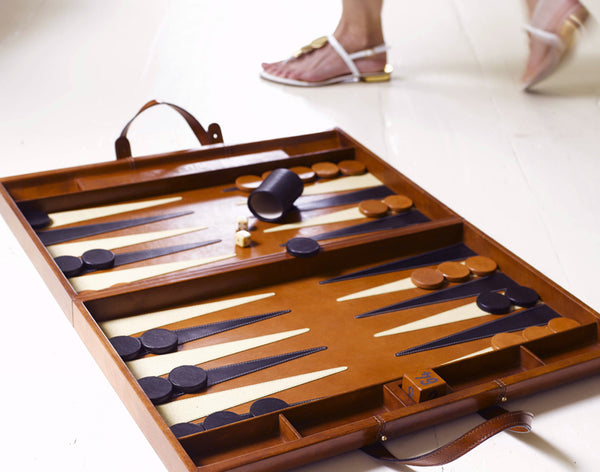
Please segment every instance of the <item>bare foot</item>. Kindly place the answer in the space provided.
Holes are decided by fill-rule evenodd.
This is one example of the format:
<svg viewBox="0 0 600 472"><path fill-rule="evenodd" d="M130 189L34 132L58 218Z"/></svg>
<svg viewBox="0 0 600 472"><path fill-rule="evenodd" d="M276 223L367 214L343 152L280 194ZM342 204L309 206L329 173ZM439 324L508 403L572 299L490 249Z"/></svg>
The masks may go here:
<svg viewBox="0 0 600 472"><path fill-rule="evenodd" d="M312 51L297 58L293 58L275 63L262 63L263 71L275 76L290 79L308 82L318 82L352 73L347 66L330 44L327 44L321 48ZM387 62L387 57L385 52L355 60L355 64L361 73L379 72L383 70ZM378 46L382 43L370 44L365 41L335 36L348 54Z"/></svg>

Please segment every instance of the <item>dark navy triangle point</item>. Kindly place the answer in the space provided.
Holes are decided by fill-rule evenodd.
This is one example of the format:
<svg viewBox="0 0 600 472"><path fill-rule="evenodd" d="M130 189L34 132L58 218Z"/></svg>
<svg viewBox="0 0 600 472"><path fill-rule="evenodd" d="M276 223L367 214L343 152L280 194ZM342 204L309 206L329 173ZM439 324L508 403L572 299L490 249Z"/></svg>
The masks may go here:
<svg viewBox="0 0 600 472"><path fill-rule="evenodd" d="M321 284L325 284L393 272L440 264L444 262L460 260L476 255L476 253L469 248L463 243L453 245L418 255L405 258L351 273L339 276L319 282Z"/></svg>
<svg viewBox="0 0 600 472"><path fill-rule="evenodd" d="M252 324L261 321L285 314L292 312L289 310L284 310L229 320L198 326L176 330L174 331L177 335L178 339L178 344L181 344L240 327Z"/></svg>
<svg viewBox="0 0 600 472"><path fill-rule="evenodd" d="M511 286L517 284L502 272L497 272L489 276L477 279L430 293L371 311L356 316L356 318L364 318L406 309L460 299L478 295L482 292L504 290Z"/></svg>
<svg viewBox="0 0 600 472"><path fill-rule="evenodd" d="M260 359L253 360L236 364L215 368L207 371L208 377L207 387L220 383L274 366L318 352L326 350L326 345L321 347L313 348Z"/></svg>
<svg viewBox="0 0 600 472"><path fill-rule="evenodd" d="M519 331L531 326L542 326L547 324L552 319L561 316L545 304L540 305L520 311L463 331L396 353L395 356L402 356L463 343L480 339L491 337L499 333Z"/></svg>
<svg viewBox="0 0 600 472"><path fill-rule="evenodd" d="M370 199L382 199L395 193L384 185L372 187L325 198L318 196L309 196L299 197L295 204L296 209L300 211L308 211L356 203Z"/></svg>
<svg viewBox="0 0 600 472"><path fill-rule="evenodd" d="M266 397L255 401L250 407L249 412L241 414L234 413L224 410L212 413L206 417L202 424L189 422L176 424L170 427L171 431L179 438L217 427L226 425L235 422L279 411L289 407L298 405L313 400L298 402L290 404L276 397Z"/></svg>
<svg viewBox="0 0 600 472"><path fill-rule="evenodd" d="M155 248L125 253L115 254L108 250L102 249L93 249L85 252L81 257L84 263L79 271L75 273L66 272L64 261L76 260L76 256L59 256L54 260L63 272L68 277L83 275L99 270L108 269L135 262L139 262L145 260L201 247L220 242L220 239L211 240L164 247ZM105 264L108 260L111 264ZM94 255L93 259L90 255Z"/></svg>
<svg viewBox="0 0 600 472"><path fill-rule="evenodd" d="M431 220L417 210L410 210L408 212L387 216L370 221L329 232L311 236L311 238L319 241L341 237L345 237L379 231L394 229L421 223L429 222Z"/></svg>
<svg viewBox="0 0 600 472"><path fill-rule="evenodd" d="M52 229L38 232L37 234L43 244L47 246L61 243L118 230L150 223L186 215L193 213L191 210L185 212L171 213L167 214L138 218L101 223L82 225L73 227Z"/></svg>
<svg viewBox="0 0 600 472"><path fill-rule="evenodd" d="M143 377L137 381L153 404L165 403L187 393L199 393L214 385L246 375L318 352L326 350L326 345L316 348L308 349L224 366L207 370L195 365L182 365L172 369L167 378L156 376Z"/></svg>
<svg viewBox="0 0 600 472"><path fill-rule="evenodd" d="M109 339L116 351L126 362L143 356L150 353L159 355L175 351L178 345L255 323L291 312L291 310L278 311L196 326L175 330L160 328L151 329L143 333L140 337L126 336L116 336Z"/></svg>
<svg viewBox="0 0 600 472"><path fill-rule="evenodd" d="M119 266L171 254L188 250L220 242L220 239L216 239L207 241L195 242L172 246L155 248L131 252L125 253L115 254L115 260L114 267Z"/></svg>

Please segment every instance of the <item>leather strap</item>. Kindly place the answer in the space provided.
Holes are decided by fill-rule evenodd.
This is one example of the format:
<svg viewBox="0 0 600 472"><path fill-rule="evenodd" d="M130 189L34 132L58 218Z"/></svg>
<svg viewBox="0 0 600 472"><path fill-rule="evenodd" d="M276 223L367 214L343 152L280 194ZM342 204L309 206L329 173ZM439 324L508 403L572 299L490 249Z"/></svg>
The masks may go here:
<svg viewBox="0 0 600 472"><path fill-rule="evenodd" d="M552 46L557 48L561 51L565 49L565 45L559 35L533 26L528 24L524 25L524 29L528 32Z"/></svg>
<svg viewBox="0 0 600 472"><path fill-rule="evenodd" d="M115 143L116 159L122 159L131 157L131 149L129 141L126 136L129 128L133 121L144 111L156 105L167 105L179 113L186 121L199 141L201 145L223 143L222 133L219 125L215 123L210 124L207 132L193 115L177 105L165 102L159 102L155 100L151 100L145 104L129 122L125 126Z"/></svg>
<svg viewBox="0 0 600 472"><path fill-rule="evenodd" d="M388 51L391 48L385 44L381 44L372 48L363 50L349 54L350 59L354 60L362 58L368 57Z"/></svg>
<svg viewBox="0 0 600 472"><path fill-rule="evenodd" d="M328 41L333 48L344 62L351 72L354 77L359 77L360 73L357 67L354 62L350 57L343 47L337 40L333 35L328 36Z"/></svg>
<svg viewBox="0 0 600 472"><path fill-rule="evenodd" d="M521 411L510 412L498 406L493 406L478 413L488 420L472 429L457 439L431 452L418 456L402 459L395 457L380 441L362 448L364 452L377 459L408 465L423 466L437 466L449 463L465 454L487 439L507 429L520 433L529 432L531 429L532 413Z"/></svg>
<svg viewBox="0 0 600 472"><path fill-rule="evenodd" d="M329 43L345 63L351 72L353 77L357 78L361 76L360 72L354 61L354 60L375 55L381 53L385 52L389 49L384 43L373 48L367 49L349 54L333 35L329 35L327 39Z"/></svg>

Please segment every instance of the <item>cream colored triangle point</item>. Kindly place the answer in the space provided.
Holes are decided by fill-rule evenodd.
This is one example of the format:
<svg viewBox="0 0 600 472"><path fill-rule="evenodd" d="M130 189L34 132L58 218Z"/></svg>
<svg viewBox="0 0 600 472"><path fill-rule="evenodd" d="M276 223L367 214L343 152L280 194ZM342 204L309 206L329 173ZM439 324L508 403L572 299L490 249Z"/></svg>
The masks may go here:
<svg viewBox="0 0 600 472"><path fill-rule="evenodd" d="M79 242L58 244L47 246L47 249L53 257L57 257L65 255L80 255L88 250L95 249L106 249L110 250L157 240L193 232L206 229L208 227L191 227L187 228L182 228L167 230L132 234L121 236L102 238Z"/></svg>
<svg viewBox="0 0 600 472"><path fill-rule="evenodd" d="M338 302L350 300L372 296L389 293L410 289L414 288L416 287L410 278L407 278L389 283L344 296L337 299Z"/></svg>
<svg viewBox="0 0 600 472"><path fill-rule="evenodd" d="M237 388L225 391L200 395L156 406L163 418L169 426L182 422L197 420L217 411L221 411L286 390L347 370L346 366L338 367L289 377L252 385Z"/></svg>
<svg viewBox="0 0 600 472"><path fill-rule="evenodd" d="M433 327L476 318L489 315L491 314L483 310L478 307L476 301L460 307L459 307L409 323L397 327L392 329L376 333L373 337L380 337L408 332L411 331Z"/></svg>
<svg viewBox="0 0 600 472"><path fill-rule="evenodd" d="M361 298L383 294L409 289L416 288L416 287L410 278L406 278L400 280L354 293L337 299L338 302ZM465 260L460 263L465 265Z"/></svg>
<svg viewBox="0 0 600 472"><path fill-rule="evenodd" d="M383 185L383 183L370 173L357 176L348 176L326 181L321 181L309 186L306 186L302 194L304 196L316 195L346 191Z"/></svg>
<svg viewBox="0 0 600 472"><path fill-rule="evenodd" d="M383 183L370 173L357 176L349 176L321 182L305 187L302 196L309 196L355 190L383 185ZM242 200L234 204L238 206L247 205L247 197Z"/></svg>
<svg viewBox="0 0 600 472"><path fill-rule="evenodd" d="M357 207L347 209L325 214L312 218L296 223L285 224L277 226L264 230L265 233L296 229L313 226L360 219L367 218L364 214L361 213Z"/></svg>
<svg viewBox="0 0 600 472"><path fill-rule="evenodd" d="M483 349L466 355L461 357L450 360L442 364L443 365L444 365L456 362L465 359L473 357L490 352L494 350L491 346L487 348Z"/></svg>
<svg viewBox="0 0 600 472"><path fill-rule="evenodd" d="M150 329L212 313L226 309L250 303L270 297L274 296L275 292L269 292L250 296L241 297L171 309L137 315L124 318L106 321L100 323L100 327L108 338L121 335L129 335L142 332Z"/></svg>
<svg viewBox="0 0 600 472"><path fill-rule="evenodd" d="M51 228L55 227L84 221L96 218L118 214L122 213L166 204L178 201L183 197L175 197L137 202L111 205L51 213L48 215L51 219Z"/></svg>
<svg viewBox="0 0 600 472"><path fill-rule="evenodd" d="M173 369L181 365L196 365L200 364L224 357L229 355L272 343L308 332L309 328L305 328L246 339L193 349L185 350L163 355L143 358L127 362L127 366L137 379L148 376L158 376L169 373Z"/></svg>
<svg viewBox="0 0 600 472"><path fill-rule="evenodd" d="M123 283L129 283L193 267L207 264L228 258L235 257L235 254L227 254L225 255L215 256L202 259L178 261L168 263L149 265L141 267L97 273L74 277L69 280L74 289L80 292L87 290L100 290L108 288L116 284Z"/></svg>

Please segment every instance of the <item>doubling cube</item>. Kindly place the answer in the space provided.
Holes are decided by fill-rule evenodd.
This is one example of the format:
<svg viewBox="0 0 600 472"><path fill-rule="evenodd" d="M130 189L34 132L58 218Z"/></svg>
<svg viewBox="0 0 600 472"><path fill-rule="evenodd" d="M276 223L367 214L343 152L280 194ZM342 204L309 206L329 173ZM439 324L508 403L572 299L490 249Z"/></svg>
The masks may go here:
<svg viewBox="0 0 600 472"><path fill-rule="evenodd" d="M443 395L446 393L446 382L432 370L422 370L414 373L404 375L402 381L402 388L408 395L411 399L417 403L424 401L433 399Z"/></svg>

